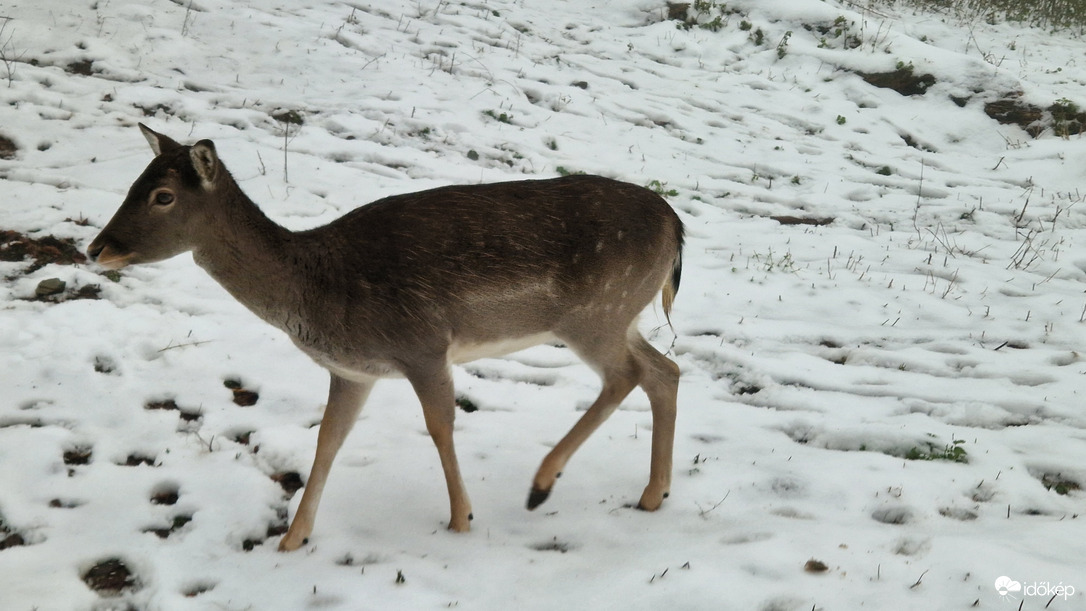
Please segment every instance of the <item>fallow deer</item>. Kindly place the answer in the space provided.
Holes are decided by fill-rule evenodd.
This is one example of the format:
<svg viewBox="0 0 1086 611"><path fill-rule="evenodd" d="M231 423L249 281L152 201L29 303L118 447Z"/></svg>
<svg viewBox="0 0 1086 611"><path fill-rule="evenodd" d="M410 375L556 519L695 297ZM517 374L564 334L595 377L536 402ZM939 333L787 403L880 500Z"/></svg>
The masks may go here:
<svg viewBox="0 0 1086 611"><path fill-rule="evenodd" d="M455 363L504 354L544 342L562 342L600 375L603 387L597 399L545 457L532 482L527 508L542 504L572 454L638 384L649 397L653 422L649 481L637 506L654 512L669 493L679 368L644 339L637 327L638 314L662 291L662 308L667 319L680 281L683 226L678 216L660 196L645 188L594 175L440 188L385 198L361 207L324 226L295 233L273 222L244 194L207 139L187 147L140 124L156 156L131 187L121 207L88 248L89 257L107 269L160 261L191 250L195 261L249 310L284 332L305 353L331 373L330 391L319 431L314 462L296 514L278 549L293 551L308 541L329 469L374 383L381 377L404 376L417 394L443 469L451 505L450 531L468 531L472 513L453 445L454 392L450 368Z"/></svg>

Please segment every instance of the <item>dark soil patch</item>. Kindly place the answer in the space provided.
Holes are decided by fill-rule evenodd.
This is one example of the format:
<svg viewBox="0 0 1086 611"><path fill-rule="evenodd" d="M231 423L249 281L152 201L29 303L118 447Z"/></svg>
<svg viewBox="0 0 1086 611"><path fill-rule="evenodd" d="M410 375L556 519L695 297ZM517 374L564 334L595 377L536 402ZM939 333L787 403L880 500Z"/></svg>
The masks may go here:
<svg viewBox="0 0 1086 611"><path fill-rule="evenodd" d="M280 472L272 475L271 479L280 485L288 496L293 496L299 490L305 487L299 472L291 472Z"/></svg>
<svg viewBox="0 0 1086 611"><path fill-rule="evenodd" d="M238 405L244 407L255 405L259 399L259 394L255 391L246 389L240 380L234 379L225 379L224 386L232 391L233 395L233 402Z"/></svg>
<svg viewBox="0 0 1086 611"><path fill-rule="evenodd" d="M171 526L166 528L153 528L145 529L144 532L151 533L162 539L166 539L173 533L192 521L192 516L188 515L181 515L173 517Z"/></svg>
<svg viewBox="0 0 1086 611"><path fill-rule="evenodd" d="M1055 135L1063 137L1067 137L1080 134L1086 131L1086 112L1081 112L1077 106L1065 100L1061 100L1046 109L1052 118L1052 125Z"/></svg>
<svg viewBox="0 0 1086 611"><path fill-rule="evenodd" d="M75 447L64 452L63 457L63 463L70 466L85 465L90 463L93 453L91 448L87 447Z"/></svg>
<svg viewBox="0 0 1086 611"><path fill-rule="evenodd" d="M267 534L268 538L285 535L289 528L289 524L287 520L287 509L284 507L277 509L277 521L268 525Z"/></svg>
<svg viewBox="0 0 1086 611"><path fill-rule="evenodd" d="M183 410L179 407L174 399L164 399L162 400L150 401L144 405L144 409L152 410L177 411L180 419L187 422L195 421L201 419L201 414L197 412Z"/></svg>
<svg viewBox="0 0 1086 611"><path fill-rule="evenodd" d="M763 388L755 384L737 381L737 382L732 385L731 390L732 394L739 396L752 395L761 392Z"/></svg>
<svg viewBox="0 0 1086 611"><path fill-rule="evenodd" d="M0 159L10 159L14 158L17 151L17 147L13 141L5 136L0 135Z"/></svg>
<svg viewBox="0 0 1086 611"><path fill-rule="evenodd" d="M124 466L154 466L155 458L137 454L131 454L126 459Z"/></svg>
<svg viewBox="0 0 1086 611"><path fill-rule="evenodd" d="M1086 112L1081 111L1078 106L1066 100L1060 100L1046 108L1026 103L1021 100L1018 93L1011 93L998 100L986 103L984 109L986 114L1000 123L1017 125L1033 137L1038 137L1050 127L1054 135L1066 138L1086 132Z"/></svg>
<svg viewBox="0 0 1086 611"><path fill-rule="evenodd" d="M251 538L247 539L242 542L242 549L245 551L252 551L255 547L264 543L267 539L284 535L288 531L289 527L287 519L287 511L286 507L281 507L276 510L277 516L277 520L268 525L265 538Z"/></svg>
<svg viewBox="0 0 1086 611"><path fill-rule="evenodd" d="M668 11L667 18L669 20L685 21L687 18L688 11L690 7L690 3L674 3L668 2L666 6Z"/></svg>
<svg viewBox="0 0 1086 611"><path fill-rule="evenodd" d="M237 389L233 391L233 402L238 405L244 407L255 405L259 399L259 395L257 392L245 389Z"/></svg>
<svg viewBox="0 0 1086 611"><path fill-rule="evenodd" d="M904 96L923 95L936 81L935 77L930 74L916 75L911 67L903 67L893 71L881 73L858 73L865 81L874 86L882 88L889 88Z"/></svg>
<svg viewBox="0 0 1086 611"><path fill-rule="evenodd" d="M821 226L828 225L834 222L835 218L830 217L816 218L809 218L784 215L782 216L770 216L772 220L776 221L782 225L800 225Z"/></svg>
<svg viewBox="0 0 1086 611"><path fill-rule="evenodd" d="M154 117L160 112L168 116L172 114L173 112L171 107L164 104L160 104L153 106L144 106L136 103L135 107L140 109L146 117Z"/></svg>
<svg viewBox="0 0 1086 611"><path fill-rule="evenodd" d="M116 362L112 358L105 356L96 356L94 360L94 371L100 373L107 374L111 374L115 372L117 368Z"/></svg>
<svg viewBox="0 0 1086 611"><path fill-rule="evenodd" d="M20 534L16 533L4 534L0 532L0 551L14 547L27 545L24 539Z"/></svg>
<svg viewBox="0 0 1086 611"><path fill-rule="evenodd" d="M100 595L106 597L114 597L119 596L127 590L134 590L137 586L137 580L128 567L119 558L110 558L95 564L82 575L82 579L89 587Z"/></svg>
<svg viewBox="0 0 1086 611"><path fill-rule="evenodd" d="M101 299L101 287L98 285L84 285L70 292L66 297L67 300L90 299Z"/></svg>
<svg viewBox="0 0 1086 611"><path fill-rule="evenodd" d="M78 75L89 76L94 73L93 66L93 60L85 59L69 63L65 68L67 72Z"/></svg>
<svg viewBox="0 0 1086 611"><path fill-rule="evenodd" d="M22 535L9 528L4 522L2 518L0 518L0 551L14 547L26 545L26 542Z"/></svg>
<svg viewBox="0 0 1086 611"><path fill-rule="evenodd" d="M1042 108L1025 103L1014 97L1006 97L999 100L985 104L984 110L987 115L1001 124L1014 124L1020 126L1032 136L1036 137L1045 129L1041 123L1044 113Z"/></svg>
<svg viewBox="0 0 1086 611"><path fill-rule="evenodd" d="M150 501L152 504L161 505L173 505L177 503L179 499L179 493L177 489L173 488L158 491L151 496Z"/></svg>
<svg viewBox="0 0 1086 611"><path fill-rule="evenodd" d="M48 505L50 508L67 509L71 509L76 508L84 504L83 502L76 500L55 498L49 501Z"/></svg>
<svg viewBox="0 0 1086 611"><path fill-rule="evenodd" d="M179 411L179 407L173 399L164 399L166 400L152 401L145 404L144 408L148 410L170 410Z"/></svg>
<svg viewBox="0 0 1086 611"><path fill-rule="evenodd" d="M101 287L97 285L85 285L75 288L68 288L66 283L55 278L51 278L40 282L31 301L51 303L59 303L67 301L85 299L101 299Z"/></svg>
<svg viewBox="0 0 1086 611"><path fill-rule="evenodd" d="M199 420L202 416L199 412L183 411L179 411L179 417L182 421L189 422L193 422Z"/></svg>
<svg viewBox="0 0 1086 611"><path fill-rule="evenodd" d="M57 238L51 235L40 238L34 238L18 232L9 230L0 230L0 261L13 262L31 261L30 267L25 270L24 274L29 274L48 264L81 264L86 262L86 257L77 247L74 238Z"/></svg>

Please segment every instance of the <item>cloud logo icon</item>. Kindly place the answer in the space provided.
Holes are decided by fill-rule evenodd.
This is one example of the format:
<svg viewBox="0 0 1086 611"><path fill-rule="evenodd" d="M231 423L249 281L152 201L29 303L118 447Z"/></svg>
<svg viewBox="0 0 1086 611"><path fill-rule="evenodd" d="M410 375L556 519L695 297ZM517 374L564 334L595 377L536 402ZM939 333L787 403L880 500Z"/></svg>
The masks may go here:
<svg viewBox="0 0 1086 611"><path fill-rule="evenodd" d="M1007 596L1011 593L1016 592L1020 592L1022 589L1022 585L1018 582L1006 576L1002 576L995 580L995 588L1001 596Z"/></svg>

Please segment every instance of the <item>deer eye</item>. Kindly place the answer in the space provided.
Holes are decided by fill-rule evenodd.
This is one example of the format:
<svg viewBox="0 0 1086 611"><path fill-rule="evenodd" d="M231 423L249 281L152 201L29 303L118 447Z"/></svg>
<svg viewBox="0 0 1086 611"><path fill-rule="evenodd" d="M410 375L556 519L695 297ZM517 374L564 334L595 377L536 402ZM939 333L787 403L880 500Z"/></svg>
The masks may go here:
<svg viewBox="0 0 1086 611"><path fill-rule="evenodd" d="M153 202L156 205L163 206L167 206L175 202L175 197L173 193L166 191L161 191L154 195Z"/></svg>

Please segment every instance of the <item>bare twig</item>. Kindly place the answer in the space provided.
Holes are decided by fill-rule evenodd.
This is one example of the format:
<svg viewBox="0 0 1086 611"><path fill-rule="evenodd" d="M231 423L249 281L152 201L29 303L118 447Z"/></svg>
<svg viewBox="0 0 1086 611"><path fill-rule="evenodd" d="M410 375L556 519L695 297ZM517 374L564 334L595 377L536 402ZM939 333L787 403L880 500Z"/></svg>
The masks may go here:
<svg viewBox="0 0 1086 611"><path fill-rule="evenodd" d="M161 353L170 350L187 347L191 347L198 346L204 344L209 343L214 340L204 340L202 341L196 341L187 343L177 344L175 345L171 343L157 352Z"/></svg>
<svg viewBox="0 0 1086 611"><path fill-rule="evenodd" d="M730 489L722 499L707 509L703 508L699 503L695 503L699 509L699 516L704 518L711 512L720 506L727 498L730 494Z"/></svg>
<svg viewBox="0 0 1086 611"><path fill-rule="evenodd" d="M1022 227L1022 221L1026 212L1032 192L1032 188L1027 192L1025 201L1021 210L1019 214L1015 220L1015 227Z"/></svg>
<svg viewBox="0 0 1086 611"><path fill-rule="evenodd" d="M0 16L1 23L0 24L0 61L4 66L9 87L12 87L16 70L16 66L22 59L25 52L21 53L17 53L12 42L14 33L7 30L7 26L13 21L13 17Z"/></svg>

